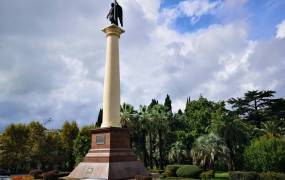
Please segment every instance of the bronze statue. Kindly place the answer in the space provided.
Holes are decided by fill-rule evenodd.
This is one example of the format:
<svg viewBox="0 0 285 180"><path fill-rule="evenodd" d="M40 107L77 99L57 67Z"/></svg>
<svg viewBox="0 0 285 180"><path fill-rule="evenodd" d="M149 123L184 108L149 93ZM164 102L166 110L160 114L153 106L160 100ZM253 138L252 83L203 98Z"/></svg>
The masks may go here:
<svg viewBox="0 0 285 180"><path fill-rule="evenodd" d="M107 19L109 19L111 23L117 25L118 27L118 18L122 27L123 27L123 12L122 7L118 4L119 3L115 0L114 3L111 3L111 8L107 16Z"/></svg>

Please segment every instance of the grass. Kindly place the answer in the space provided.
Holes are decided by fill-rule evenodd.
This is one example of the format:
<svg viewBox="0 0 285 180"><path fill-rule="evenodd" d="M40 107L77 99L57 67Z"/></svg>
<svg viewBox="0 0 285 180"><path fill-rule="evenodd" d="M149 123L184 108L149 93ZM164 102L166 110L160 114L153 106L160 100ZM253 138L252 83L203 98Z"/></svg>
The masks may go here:
<svg viewBox="0 0 285 180"><path fill-rule="evenodd" d="M213 180L228 180L229 178L229 173L227 172L216 172L214 176Z"/></svg>

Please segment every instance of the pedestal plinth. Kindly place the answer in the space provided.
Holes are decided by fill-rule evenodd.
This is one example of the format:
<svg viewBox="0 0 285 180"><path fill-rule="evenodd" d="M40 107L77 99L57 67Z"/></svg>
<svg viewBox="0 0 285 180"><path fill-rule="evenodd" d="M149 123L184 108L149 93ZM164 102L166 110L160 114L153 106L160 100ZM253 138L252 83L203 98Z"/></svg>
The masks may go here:
<svg viewBox="0 0 285 180"><path fill-rule="evenodd" d="M74 179L125 179L129 179L133 178L137 175L141 175L146 176L150 174L147 171L142 162L136 160L136 158L130 147L130 138L128 129L122 128L110 127L112 128L104 128L96 129L92 131L92 141L91 148L88 153L85 157L83 162L78 165L67 178Z"/></svg>

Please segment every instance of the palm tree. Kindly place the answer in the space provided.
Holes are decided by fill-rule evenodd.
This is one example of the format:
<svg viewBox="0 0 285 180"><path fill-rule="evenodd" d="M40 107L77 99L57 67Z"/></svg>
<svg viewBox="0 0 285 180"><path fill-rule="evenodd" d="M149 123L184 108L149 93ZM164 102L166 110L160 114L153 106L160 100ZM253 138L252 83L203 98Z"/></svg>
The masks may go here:
<svg viewBox="0 0 285 180"><path fill-rule="evenodd" d="M274 120L272 121L263 122L261 123L261 127L260 129L256 128L254 129L258 132L268 137L280 137L285 134L285 129L282 125L282 123L283 122Z"/></svg>
<svg viewBox="0 0 285 180"><path fill-rule="evenodd" d="M210 133L210 134L199 137L194 144L192 149L191 152L193 159L193 163L202 167L206 168L210 168L210 169L214 167L214 161L217 160L226 163L228 166L229 158L229 150L227 146L225 144L223 140L216 135L212 133Z"/></svg>
<svg viewBox="0 0 285 180"><path fill-rule="evenodd" d="M236 166L241 165L240 163L242 158L240 157L244 151L244 147L248 144L249 140L249 128L247 124L243 122L238 118L234 119L233 118L226 115L227 114L222 114L222 115L212 121L210 128L210 132L212 132L222 138L229 149L230 155L230 164L229 168L232 170L236 170Z"/></svg>
<svg viewBox="0 0 285 180"><path fill-rule="evenodd" d="M124 103L121 107L121 124L123 128L130 127L128 128L133 129L131 128L132 124L132 120L135 115L134 107L128 104L126 104Z"/></svg>
<svg viewBox="0 0 285 180"><path fill-rule="evenodd" d="M148 167L148 160L149 158L146 146L146 138L148 129L148 125L149 115L147 106L140 106L138 114L139 125L139 129L141 132L141 139L140 141L142 149L143 154L143 158L145 167Z"/></svg>
<svg viewBox="0 0 285 180"><path fill-rule="evenodd" d="M164 152L163 148L165 147L165 142L167 131L169 128L169 121L170 113L165 107L165 106L159 104L157 105L156 105L151 108L150 117L153 123L153 126L156 127L157 134L158 134L159 158L159 163L160 169L163 169L164 167Z"/></svg>
<svg viewBox="0 0 285 180"><path fill-rule="evenodd" d="M178 163L180 164L184 161L187 156L186 147L181 141L176 141L171 147L170 151L168 155L168 159L172 162L174 163Z"/></svg>

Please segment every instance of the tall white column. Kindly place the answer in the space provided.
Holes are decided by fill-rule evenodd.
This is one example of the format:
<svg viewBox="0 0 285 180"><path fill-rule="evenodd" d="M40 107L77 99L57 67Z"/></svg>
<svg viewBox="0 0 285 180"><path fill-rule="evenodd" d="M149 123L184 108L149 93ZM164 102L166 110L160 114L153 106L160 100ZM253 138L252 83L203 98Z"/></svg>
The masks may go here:
<svg viewBox="0 0 285 180"><path fill-rule="evenodd" d="M104 85L103 100L103 119L101 127L121 127L120 118L120 85L119 50L119 39L121 34L125 32L124 30L119 27L115 25L112 25L107 27L102 30L106 34L107 40L106 56L105 73Z"/></svg>

